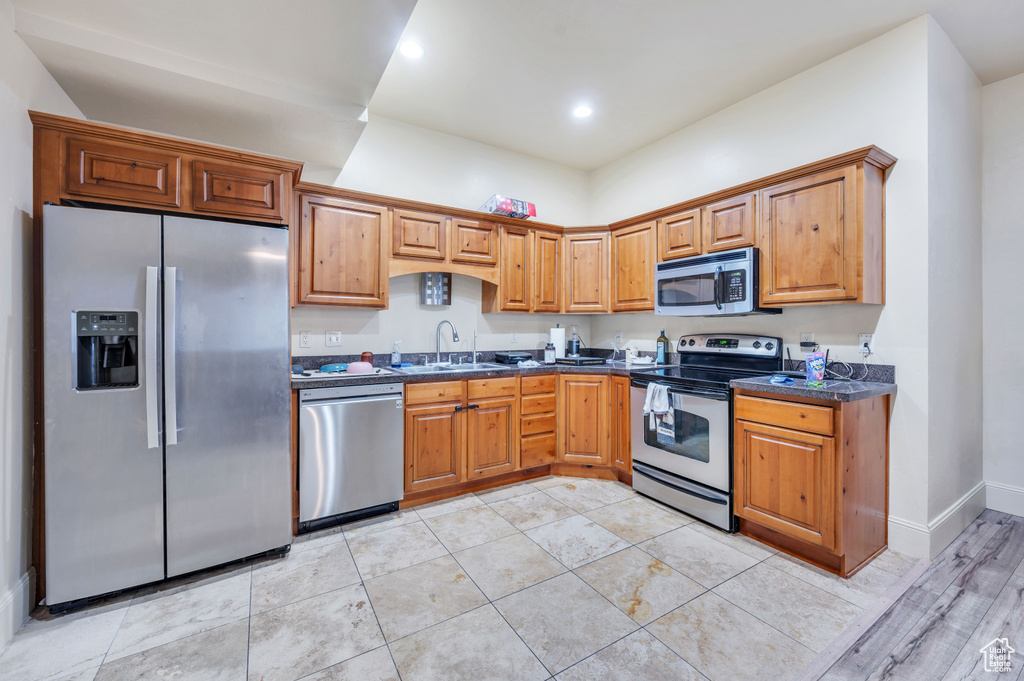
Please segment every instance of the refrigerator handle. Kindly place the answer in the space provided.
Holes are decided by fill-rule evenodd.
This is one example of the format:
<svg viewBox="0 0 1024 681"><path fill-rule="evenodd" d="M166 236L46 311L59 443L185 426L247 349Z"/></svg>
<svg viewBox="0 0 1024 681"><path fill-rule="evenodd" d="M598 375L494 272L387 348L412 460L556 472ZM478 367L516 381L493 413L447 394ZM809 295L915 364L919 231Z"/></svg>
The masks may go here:
<svg viewBox="0 0 1024 681"><path fill-rule="evenodd" d="M147 433L148 445L150 449L159 447L159 436L157 362L158 296L158 280L159 268L155 266L147 266L146 279L145 336L145 350L146 358L145 365L146 379Z"/></svg>
<svg viewBox="0 0 1024 681"><path fill-rule="evenodd" d="M165 267L164 354L165 385L166 441L168 446L177 444L176 362L176 285L177 267Z"/></svg>

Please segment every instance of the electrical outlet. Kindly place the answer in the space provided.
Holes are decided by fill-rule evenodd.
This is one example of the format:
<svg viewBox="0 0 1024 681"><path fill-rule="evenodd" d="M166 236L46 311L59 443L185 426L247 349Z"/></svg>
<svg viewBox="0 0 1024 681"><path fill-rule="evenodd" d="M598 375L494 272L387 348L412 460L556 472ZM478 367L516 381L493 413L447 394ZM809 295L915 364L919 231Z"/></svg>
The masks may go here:
<svg viewBox="0 0 1024 681"><path fill-rule="evenodd" d="M800 343L814 343L814 332L800 332Z"/></svg>
<svg viewBox="0 0 1024 681"><path fill-rule="evenodd" d="M623 344L623 334L621 331L617 331L614 337L614 342L617 346Z"/></svg>
<svg viewBox="0 0 1024 681"><path fill-rule="evenodd" d="M865 357L874 353L873 334L867 333L859 334L858 347L858 351Z"/></svg>
<svg viewBox="0 0 1024 681"><path fill-rule="evenodd" d="M311 331L300 331L300 348L311 348L312 343L311 339L312 335Z"/></svg>
<svg viewBox="0 0 1024 681"><path fill-rule="evenodd" d="M327 331L325 334L325 343L327 347L340 347L342 344L342 332L338 331Z"/></svg>
<svg viewBox="0 0 1024 681"><path fill-rule="evenodd" d="M518 341L518 334L516 331L512 331L510 335L511 337L511 343L517 343Z"/></svg>

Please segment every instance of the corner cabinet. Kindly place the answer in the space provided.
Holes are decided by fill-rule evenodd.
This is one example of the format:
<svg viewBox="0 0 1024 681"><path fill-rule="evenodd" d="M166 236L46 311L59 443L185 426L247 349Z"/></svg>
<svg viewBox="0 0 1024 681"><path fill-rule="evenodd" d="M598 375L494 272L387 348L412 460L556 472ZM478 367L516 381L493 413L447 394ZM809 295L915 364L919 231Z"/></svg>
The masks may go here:
<svg viewBox="0 0 1024 681"><path fill-rule="evenodd" d="M564 255L564 313L610 312L609 278L611 238L609 232L566 233L563 237Z"/></svg>
<svg viewBox="0 0 1024 681"><path fill-rule="evenodd" d="M655 223L651 222L616 231L611 233L611 274L612 308L613 312L654 310L654 280L656 256L656 238Z"/></svg>
<svg viewBox="0 0 1024 681"><path fill-rule="evenodd" d="M610 377L606 375L578 374L560 374L559 379L558 462L603 466L610 465L609 409L610 405L609 392Z"/></svg>
<svg viewBox="0 0 1024 681"><path fill-rule="evenodd" d="M761 306L771 306L849 302L884 304L884 173L896 160L874 147L855 163L805 176L760 190Z"/></svg>
<svg viewBox="0 0 1024 681"><path fill-rule="evenodd" d="M831 402L736 390L734 402L734 511L740 520L739 531L847 578L884 550L887 544L888 395L847 402Z"/></svg>
<svg viewBox="0 0 1024 681"><path fill-rule="evenodd" d="M378 308L386 308L388 301L388 277L386 244L388 239L389 211L386 207L360 203L327 196L302 193L298 195L299 213L298 248L299 289L297 302L304 304L323 304Z"/></svg>

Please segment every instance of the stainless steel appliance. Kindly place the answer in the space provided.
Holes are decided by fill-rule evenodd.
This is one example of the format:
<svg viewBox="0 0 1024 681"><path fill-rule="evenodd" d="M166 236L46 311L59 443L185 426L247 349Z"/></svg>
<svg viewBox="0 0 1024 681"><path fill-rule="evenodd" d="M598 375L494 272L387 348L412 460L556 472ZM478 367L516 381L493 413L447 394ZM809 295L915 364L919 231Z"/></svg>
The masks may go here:
<svg viewBox="0 0 1024 681"><path fill-rule="evenodd" d="M757 248L745 248L686 258L660 263L656 267L655 285L656 289L655 314L660 315L689 316L743 315L755 313L780 314L781 308L759 308L759 256Z"/></svg>
<svg viewBox="0 0 1024 681"><path fill-rule="evenodd" d="M735 378L769 374L782 369L781 339L776 337L722 334L682 336L677 343L680 365L650 370L631 371L631 446L633 465L633 487L638 491L727 531L734 531L732 507L732 417L730 381ZM650 383L663 384L668 390L670 410L666 416L642 413L647 390Z"/></svg>
<svg viewBox="0 0 1024 681"><path fill-rule="evenodd" d="M51 606L120 590L281 548L290 544L290 387L285 369L290 361L287 229L175 217L46 205L44 209L43 268L43 406L45 459L46 599Z"/></svg>
<svg viewBox="0 0 1024 681"><path fill-rule="evenodd" d="M397 509L404 494L403 474L404 418L402 382L300 390L299 443L299 531L308 531Z"/></svg>

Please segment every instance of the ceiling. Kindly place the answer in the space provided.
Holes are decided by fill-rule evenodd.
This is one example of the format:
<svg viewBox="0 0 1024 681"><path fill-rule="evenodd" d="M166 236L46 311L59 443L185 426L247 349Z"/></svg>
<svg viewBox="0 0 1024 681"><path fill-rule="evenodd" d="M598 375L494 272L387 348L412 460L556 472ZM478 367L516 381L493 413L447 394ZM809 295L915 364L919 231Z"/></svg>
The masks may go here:
<svg viewBox="0 0 1024 681"><path fill-rule="evenodd" d="M585 170L597 168L925 13L932 13L985 85L1024 71L1024 3L1019 0L658 0L297 0L179 0L173 3L138 0L13 0L16 30L88 118L188 137L306 161L304 178L330 182L347 159L369 117L381 116ZM423 58L410 61L394 50L402 35L424 46ZM570 110L582 102L594 108L590 119L574 119Z"/></svg>

